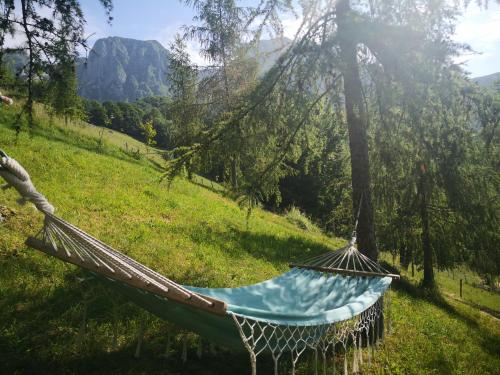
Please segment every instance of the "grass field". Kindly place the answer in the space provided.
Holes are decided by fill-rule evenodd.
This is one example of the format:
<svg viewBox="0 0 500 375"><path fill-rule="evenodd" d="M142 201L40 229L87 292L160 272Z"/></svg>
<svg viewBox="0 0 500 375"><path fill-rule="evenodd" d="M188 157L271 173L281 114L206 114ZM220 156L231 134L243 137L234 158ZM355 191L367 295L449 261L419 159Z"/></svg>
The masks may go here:
<svg viewBox="0 0 500 375"><path fill-rule="evenodd" d="M500 316L500 294L476 287L481 281L480 276L465 267L460 267L454 270L444 271L435 270L435 277L437 285L443 295L450 299L454 299L459 302L476 306L497 316ZM415 268L413 277L410 269L399 271L404 277L416 286L423 276L423 272ZM387 262L392 264L392 259L388 254L384 254L382 258ZM462 279L462 297L460 297L460 279Z"/></svg>
<svg viewBox="0 0 500 375"><path fill-rule="evenodd" d="M338 247L344 240L328 238L317 231L303 230L285 218L259 209L252 215L248 230L244 213L234 201L198 184L177 178L169 191L160 181L161 173L147 158L136 159L122 150L119 144L107 140L101 148L96 137L77 130L78 125L50 126L44 118L31 136L23 132L17 138L12 127L14 109L0 108L0 146L26 167L41 192L45 193L62 217L152 268L181 283L215 287L244 285L274 276L287 269L288 262ZM223 374L248 373L248 357L218 348L216 355L205 349L202 360L196 357L196 338L145 312L104 288L82 271L26 247L25 238L36 233L42 225L42 217L29 206L17 206L15 191L0 191L0 205L15 209L15 214L0 224L0 374L33 373L41 374L70 373L102 373ZM393 331L379 348L372 368L365 367L365 373L392 374L496 374L500 366L500 325L498 320L474 308L446 296L426 295L419 291L414 280L404 279L395 285L392 300ZM146 321L146 332L141 358L134 359L137 329L141 321ZM184 337L188 342L188 362L183 365L180 354ZM310 375L311 369L306 360L297 372ZM170 351L166 353L168 332L172 335L173 343ZM261 374L268 374L268 361L264 360Z"/></svg>

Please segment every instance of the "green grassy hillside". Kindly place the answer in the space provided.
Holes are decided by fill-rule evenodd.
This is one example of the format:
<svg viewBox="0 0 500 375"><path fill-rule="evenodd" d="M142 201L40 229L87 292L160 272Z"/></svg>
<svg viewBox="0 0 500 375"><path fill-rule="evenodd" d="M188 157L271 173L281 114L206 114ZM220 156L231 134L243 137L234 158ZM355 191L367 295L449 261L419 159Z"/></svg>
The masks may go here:
<svg viewBox="0 0 500 375"><path fill-rule="evenodd" d="M288 262L338 247L344 240L329 238L316 231L302 230L285 218L259 209L254 212L247 230L245 216L235 202L203 186L180 179L176 180L169 191L160 181L162 173L147 159L137 160L109 141L101 148L96 138L62 125L49 126L44 119L31 136L23 132L17 138L13 128L14 110L3 107L0 111L0 146L26 167L36 185L56 207L57 214L148 266L181 283L203 286L236 286L263 280L286 270ZM0 190L0 205L14 210L0 225L0 374L25 373L118 373L211 374L247 373L247 356L229 353L219 348L215 354L206 349L202 359L196 358L196 338L151 316L103 287L84 272L26 247L23 241L42 227L42 216L30 206L18 206L16 192ZM500 367L500 324L496 319L474 308L449 299L431 298L421 295L410 282L404 281L396 285L393 301L394 331L380 348L375 363L366 373L423 374L435 373L492 374ZM137 329L141 321L146 321L146 333L141 359L133 359ZM190 360L184 365L180 358L183 337L188 341ZM168 332L172 335L173 345L167 353ZM300 373L310 373L307 363L301 366Z"/></svg>

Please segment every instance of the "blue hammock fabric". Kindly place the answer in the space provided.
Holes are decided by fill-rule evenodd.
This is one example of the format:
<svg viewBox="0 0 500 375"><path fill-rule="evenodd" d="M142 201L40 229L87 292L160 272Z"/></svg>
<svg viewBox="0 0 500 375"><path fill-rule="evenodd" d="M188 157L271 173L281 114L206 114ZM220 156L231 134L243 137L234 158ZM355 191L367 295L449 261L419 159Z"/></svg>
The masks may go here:
<svg viewBox="0 0 500 375"><path fill-rule="evenodd" d="M228 312L256 320L273 324L284 325L297 325L304 326L329 324L350 319L369 308L381 297L393 280L389 277L362 277L327 274L312 270L294 268L290 271L274 278L257 284L236 288L201 288L186 286L189 290L224 301L228 304Z"/></svg>
<svg viewBox="0 0 500 375"><path fill-rule="evenodd" d="M179 326L197 333L209 340L232 349L243 350L241 338L232 318L231 314L270 324L296 326L309 326L331 324L347 320L358 315L376 303L393 281L390 277L363 277L321 273L317 271L294 268L288 272L263 282L237 288L204 288L185 286L188 290L222 300L228 304L227 315L223 316L211 314L205 311L189 307L111 279L101 277L99 278L124 294L135 303L161 318L172 322Z"/></svg>

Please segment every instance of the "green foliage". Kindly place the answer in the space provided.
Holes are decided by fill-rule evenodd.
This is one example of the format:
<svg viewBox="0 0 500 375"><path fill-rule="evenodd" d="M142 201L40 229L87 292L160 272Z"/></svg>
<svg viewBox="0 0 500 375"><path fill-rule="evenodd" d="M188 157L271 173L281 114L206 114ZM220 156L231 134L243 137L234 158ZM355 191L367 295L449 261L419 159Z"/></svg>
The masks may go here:
<svg viewBox="0 0 500 375"><path fill-rule="evenodd" d="M500 209L497 203L499 199L497 162L498 158L498 148L488 141L493 121L484 113L495 109L490 105L483 108L478 102L481 95L485 95L456 75L442 74L431 84L405 86L398 90L393 83L389 89L383 82L375 79L373 110L381 115L373 121L374 136L373 169L378 212L379 239L385 248L398 250L402 257L402 262L406 267L411 260L422 261L422 246L420 240L423 233L420 198L422 188L421 181L422 169L427 176L425 188L428 196L424 204L429 216L429 237L434 259L440 269L453 268L455 264L465 262L483 274L497 275L500 262L495 249L500 235L498 230Z"/></svg>
<svg viewBox="0 0 500 375"><path fill-rule="evenodd" d="M83 99L83 104L86 117L90 123L97 126L110 128L127 134L139 140L144 140L144 135L142 127L145 122L151 122L153 129L156 133L152 139L158 147L166 148L172 146L171 132L172 132L171 120L169 116L169 108L170 98L150 97L152 98L145 98L133 103L115 102L108 102L100 103L94 100L89 100Z"/></svg>
<svg viewBox="0 0 500 375"><path fill-rule="evenodd" d="M156 142L155 142L154 138L156 137L157 133L153 126L153 122L150 120L140 125L140 127L143 133L145 143L148 147L153 146L154 146Z"/></svg>
<svg viewBox="0 0 500 375"><path fill-rule="evenodd" d="M83 116L82 103L76 92L77 84L76 76L75 72L74 61L65 61L60 63L56 66L51 68L52 71L46 87L44 91L44 101L51 107L53 114L64 117L66 122L70 119L75 119Z"/></svg>
<svg viewBox="0 0 500 375"><path fill-rule="evenodd" d="M99 102L94 100L85 100L84 102L86 117L87 121L92 124L98 126L104 127L110 125L110 120L108 116L107 112L103 105Z"/></svg>
<svg viewBox="0 0 500 375"><path fill-rule="evenodd" d="M199 40L202 48L202 53L212 62L221 66L224 70L241 39L241 34L245 23L243 7L238 7L235 0L183 0L187 5L193 7L197 13L194 19L202 25L191 26L186 28L187 34L192 38ZM221 74L226 75L225 70Z"/></svg>
<svg viewBox="0 0 500 375"><path fill-rule="evenodd" d="M309 218L296 207L292 206L286 211L284 215L287 220L293 224L304 230L312 232L320 232L320 229L312 222L310 218Z"/></svg>
<svg viewBox="0 0 500 375"><path fill-rule="evenodd" d="M198 70L191 63L185 42L178 34L170 47L170 60L169 81L171 85L171 100L168 106L168 111L171 122L169 128L169 134L172 147L188 146L194 143L198 140L202 127L201 118L200 120L202 107L197 103L197 92Z"/></svg>
<svg viewBox="0 0 500 375"><path fill-rule="evenodd" d="M88 128L75 124L50 126L47 118L41 118L32 138L22 133L17 139L12 126L17 108L0 110L0 146L26 166L37 186L55 205L59 215L152 268L185 284L216 287L241 285L259 281L287 270L288 261L299 260L340 246L345 241L330 238L318 233L301 230L284 218L256 208L249 231L245 227L245 215L233 201L183 179L176 180L169 191L157 183L162 173L149 166L146 160L136 161L119 150L124 136L114 132L106 139L103 153L95 154L95 136L82 135ZM195 338L148 314L107 289L82 271L24 246L26 236L35 234L44 219L29 206L18 207L15 191L0 192L2 205L15 208L16 213L0 226L0 336L2 340L2 357L0 373L65 372L69 371L91 373L166 372L170 374L197 373L232 374L249 370L247 354L228 353L220 350L214 356L205 348L201 361L195 355L197 342ZM448 298L438 303L419 294L414 286L402 279L392 297L393 331L376 351L369 371L408 374L449 373L479 374L494 373L499 366L498 343L500 332L498 321L472 307ZM147 324L141 360L133 358L138 328L142 321ZM181 362L182 342L187 334L189 362ZM272 372L272 362L264 357L259 360L259 369ZM296 373L311 374L313 368L301 361ZM164 357L168 334L172 334L171 358ZM83 340L80 335L84 310L87 318Z"/></svg>
<svg viewBox="0 0 500 375"><path fill-rule="evenodd" d="M77 107L76 86L74 67L78 47L87 48L84 32L85 19L79 1L71 0L20 0L19 12L14 12L18 4L13 0L5 0L0 3L2 15L0 26L0 64L3 63L5 37L8 33L12 35L21 34L21 39L25 44L8 50L21 51L27 51L27 62L24 72L26 76L26 88L27 98L24 109L27 113L29 126L33 127L33 111L35 98L39 100L46 96L37 96L35 87L39 81L43 84L48 76L50 86L48 102L54 105L54 110L60 114L64 112L66 116L73 115ZM109 15L112 8L111 0L99 0Z"/></svg>

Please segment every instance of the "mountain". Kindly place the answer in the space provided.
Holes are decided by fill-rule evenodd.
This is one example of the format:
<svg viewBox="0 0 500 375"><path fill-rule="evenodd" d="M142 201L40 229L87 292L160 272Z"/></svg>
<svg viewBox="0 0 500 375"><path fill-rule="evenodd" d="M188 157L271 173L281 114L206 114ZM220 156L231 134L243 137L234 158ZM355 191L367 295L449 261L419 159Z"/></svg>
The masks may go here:
<svg viewBox="0 0 500 375"><path fill-rule="evenodd" d="M500 72L499 72L488 75L474 78L472 80L478 84L478 85L487 87L492 86L495 81L500 80Z"/></svg>
<svg viewBox="0 0 500 375"><path fill-rule="evenodd" d="M14 52L8 52L3 55L3 62L6 68L10 70L15 74L23 74L23 70L25 69L27 65L29 60L27 55L25 51L18 51Z"/></svg>
<svg viewBox="0 0 500 375"><path fill-rule="evenodd" d="M170 52L155 40L145 41L119 37L108 37L97 40L90 52L88 59L81 59L77 65L78 93L83 97L100 101L122 101L131 102L144 97L153 96L163 96L168 94L169 90L167 75L169 68ZM256 58L259 63L261 73L267 72L290 44L291 40L283 38L260 41L257 47L250 48L249 55ZM206 75L208 71L202 71L201 76Z"/></svg>
<svg viewBox="0 0 500 375"><path fill-rule="evenodd" d="M159 42L153 40L145 41L119 37L108 37L97 40L90 52L88 59L80 62L77 67L78 87L79 94L86 98L102 101L109 100L130 102L147 96L162 96L169 93L167 77L170 54Z"/></svg>

